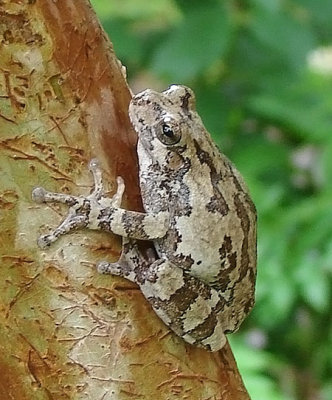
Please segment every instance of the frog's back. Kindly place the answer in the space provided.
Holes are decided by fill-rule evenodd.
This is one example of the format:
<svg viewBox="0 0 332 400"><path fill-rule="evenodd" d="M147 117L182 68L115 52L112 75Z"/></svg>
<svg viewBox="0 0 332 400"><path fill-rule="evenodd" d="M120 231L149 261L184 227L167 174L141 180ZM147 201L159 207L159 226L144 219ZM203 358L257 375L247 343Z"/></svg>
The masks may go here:
<svg viewBox="0 0 332 400"><path fill-rule="evenodd" d="M200 142L193 140L194 147L183 150L173 157L179 163L179 167L173 171L173 177L167 184L167 203L171 218L170 228L165 238L160 241L157 245L161 254L193 275L217 289L222 301L224 301L223 316L226 331L234 331L254 304L254 292L256 276L256 209L251 199L247 188L240 174L227 158L221 153L209 138Z"/></svg>

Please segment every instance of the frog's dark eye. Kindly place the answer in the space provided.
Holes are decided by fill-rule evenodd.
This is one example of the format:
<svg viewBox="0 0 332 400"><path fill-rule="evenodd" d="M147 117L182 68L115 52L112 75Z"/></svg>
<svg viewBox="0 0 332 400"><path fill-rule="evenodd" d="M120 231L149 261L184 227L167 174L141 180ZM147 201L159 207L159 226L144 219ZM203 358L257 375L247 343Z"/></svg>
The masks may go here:
<svg viewBox="0 0 332 400"><path fill-rule="evenodd" d="M170 138L174 137L174 133L172 129L169 125L165 123L165 124L162 125L162 130L164 134L165 135L169 138Z"/></svg>
<svg viewBox="0 0 332 400"><path fill-rule="evenodd" d="M180 141L181 137L181 132L179 128L176 124L172 124L168 122L163 122L157 127L156 132L156 134L159 140L164 144L170 146L170 145L174 145Z"/></svg>

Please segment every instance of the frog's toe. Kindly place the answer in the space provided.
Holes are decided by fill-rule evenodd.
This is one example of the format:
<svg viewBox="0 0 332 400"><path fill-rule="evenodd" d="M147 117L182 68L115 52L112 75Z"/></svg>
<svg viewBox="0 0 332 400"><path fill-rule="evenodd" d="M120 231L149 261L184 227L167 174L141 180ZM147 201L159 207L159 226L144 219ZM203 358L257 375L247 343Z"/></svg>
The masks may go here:
<svg viewBox="0 0 332 400"><path fill-rule="evenodd" d="M56 238L51 234L47 234L39 237L37 241L38 246L43 249L50 246L50 244L56 240Z"/></svg>
<svg viewBox="0 0 332 400"><path fill-rule="evenodd" d="M47 192L44 188L40 187L35 187L32 192L32 200L36 202L37 203L43 203L47 200L45 200Z"/></svg>
<svg viewBox="0 0 332 400"><path fill-rule="evenodd" d="M117 262L111 263L110 263L106 261L101 261L97 263L97 271L102 274L120 276L130 281L135 282L135 278L136 278L134 271L132 270L130 266L124 259L120 257L120 258Z"/></svg>
<svg viewBox="0 0 332 400"><path fill-rule="evenodd" d="M79 203L80 202L80 198L76 196L69 195L62 193L52 192L48 191L41 187L37 187L33 189L32 194L32 200L39 204L42 203L61 203L69 205L67 206L72 206Z"/></svg>
<svg viewBox="0 0 332 400"><path fill-rule="evenodd" d="M88 165L89 170L92 172L92 171L99 170L100 168L100 164L97 158L92 158L94 159L91 159Z"/></svg>
<svg viewBox="0 0 332 400"><path fill-rule="evenodd" d="M117 262L113 263L110 263L104 260L103 261L99 261L96 266L97 266L97 271L102 274L119 275L121 276L122 274L121 264Z"/></svg>

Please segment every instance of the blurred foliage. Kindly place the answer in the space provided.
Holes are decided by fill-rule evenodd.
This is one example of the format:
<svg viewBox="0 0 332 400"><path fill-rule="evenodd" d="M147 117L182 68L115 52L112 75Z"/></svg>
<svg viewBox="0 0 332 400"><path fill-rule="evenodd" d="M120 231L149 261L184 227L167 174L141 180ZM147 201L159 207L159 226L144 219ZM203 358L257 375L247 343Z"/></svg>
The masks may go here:
<svg viewBox="0 0 332 400"><path fill-rule="evenodd" d="M232 159L247 181L259 212L259 264L257 290L257 303L250 317L238 334L231 336L231 342L246 384L253 400L332 399L332 323L331 289L332 278L332 47L332 2L311 0L155 0L150 2L143 0L93 0L93 4L113 42L116 53L125 65L134 88L153 87L158 90L172 83L187 84L195 90L200 115L222 150Z"/></svg>

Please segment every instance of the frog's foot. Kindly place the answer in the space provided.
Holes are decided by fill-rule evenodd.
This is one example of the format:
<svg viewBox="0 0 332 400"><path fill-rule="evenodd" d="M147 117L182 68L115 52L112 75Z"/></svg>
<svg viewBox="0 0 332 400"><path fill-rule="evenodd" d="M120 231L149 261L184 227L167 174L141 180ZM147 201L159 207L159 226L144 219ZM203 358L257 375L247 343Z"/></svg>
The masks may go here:
<svg viewBox="0 0 332 400"><path fill-rule="evenodd" d="M117 177L117 193L111 198L104 197L104 191L101 172L97 160L93 159L89 164L89 168L93 175L94 181L94 188L91 194L87 196L74 196L61 193L50 192L41 187L36 187L32 193L32 199L38 203L61 203L66 204L70 207L66 217L57 228L48 234L41 236L38 240L38 245L43 248L54 242L61 236L69 232L74 229L78 229L86 227L94 229L98 229L98 223L97 218L101 211L108 208L119 207L121 204L122 197L125 187L124 183L121 177Z"/></svg>
<svg viewBox="0 0 332 400"><path fill-rule="evenodd" d="M138 283L143 279L144 272L149 266L152 263L156 260L156 256L154 250L150 249L152 251L146 250L145 258L140 251L137 241L123 237L122 250L121 255L118 261L113 263L110 263L104 260L97 263L97 269L99 273L105 274L109 274L123 277L133 282Z"/></svg>
<svg viewBox="0 0 332 400"><path fill-rule="evenodd" d="M138 252L137 245L136 241L123 237L122 240L122 251L120 257L117 262L111 263L104 260L97 263L97 269L99 273L103 274L120 276L125 278L131 281L135 282L135 269L138 265L139 258L138 257ZM134 264L131 259L135 254L136 258L136 262Z"/></svg>

